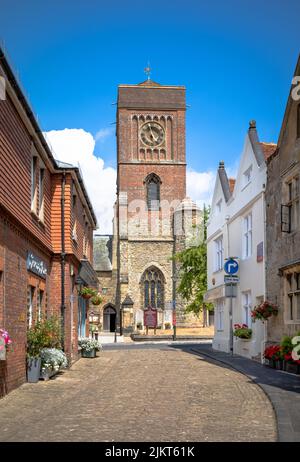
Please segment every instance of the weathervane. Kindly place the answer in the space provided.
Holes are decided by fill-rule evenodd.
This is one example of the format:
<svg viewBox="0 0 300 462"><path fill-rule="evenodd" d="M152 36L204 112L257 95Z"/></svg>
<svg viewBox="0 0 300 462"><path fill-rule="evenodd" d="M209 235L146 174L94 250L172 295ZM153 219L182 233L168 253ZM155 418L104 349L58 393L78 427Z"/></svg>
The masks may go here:
<svg viewBox="0 0 300 462"><path fill-rule="evenodd" d="M148 76L148 80L150 80L150 76L151 72L152 69L151 69L149 61L148 60L148 64L146 68L144 68L144 71L147 76Z"/></svg>

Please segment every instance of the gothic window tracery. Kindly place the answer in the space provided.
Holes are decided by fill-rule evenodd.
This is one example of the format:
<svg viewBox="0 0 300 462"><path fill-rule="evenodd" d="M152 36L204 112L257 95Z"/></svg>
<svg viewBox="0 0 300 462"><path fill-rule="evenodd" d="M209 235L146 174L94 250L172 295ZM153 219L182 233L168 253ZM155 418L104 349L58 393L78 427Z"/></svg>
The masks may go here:
<svg viewBox="0 0 300 462"><path fill-rule="evenodd" d="M142 279L143 296L144 308L150 307L158 309L162 309L164 305L164 279L162 273L156 268L152 267L145 271L144 275Z"/></svg>

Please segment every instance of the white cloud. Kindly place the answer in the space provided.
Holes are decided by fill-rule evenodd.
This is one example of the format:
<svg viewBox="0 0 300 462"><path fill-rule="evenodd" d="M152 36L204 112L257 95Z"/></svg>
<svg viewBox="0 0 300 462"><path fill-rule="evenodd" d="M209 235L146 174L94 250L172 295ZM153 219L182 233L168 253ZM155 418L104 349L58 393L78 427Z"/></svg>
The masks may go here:
<svg viewBox="0 0 300 462"><path fill-rule="evenodd" d="M59 160L72 164L76 166L80 165L85 185L94 209L97 219L100 233L112 233L113 206L116 198L116 169L109 167L105 167L103 159L96 157L94 153L95 141L91 133L87 132L82 129L65 129L63 130L54 130L44 133L45 136L52 148L54 157Z"/></svg>
<svg viewBox="0 0 300 462"><path fill-rule="evenodd" d="M102 141L106 138L112 134L114 129L112 128L103 128L105 129L101 129L96 133L95 137L95 141Z"/></svg>
<svg viewBox="0 0 300 462"><path fill-rule="evenodd" d="M198 206L202 208L204 203L207 205L211 203L215 182L216 173L211 171L203 172L198 172L193 170L187 169L187 194L190 198L196 202Z"/></svg>
<svg viewBox="0 0 300 462"><path fill-rule="evenodd" d="M44 133L45 137L52 148L53 154L56 159L69 163L76 166L80 166L87 191L96 214L99 228L98 232L112 234L113 207L116 197L116 169L109 167L105 167L103 159L95 156L94 151L97 135L93 138L92 134L82 129L65 129L63 130L54 130ZM187 171L187 195L197 203L200 207L211 202L215 180L215 173L211 171L203 172L199 172L189 169ZM102 129L98 133L104 133L107 129Z"/></svg>

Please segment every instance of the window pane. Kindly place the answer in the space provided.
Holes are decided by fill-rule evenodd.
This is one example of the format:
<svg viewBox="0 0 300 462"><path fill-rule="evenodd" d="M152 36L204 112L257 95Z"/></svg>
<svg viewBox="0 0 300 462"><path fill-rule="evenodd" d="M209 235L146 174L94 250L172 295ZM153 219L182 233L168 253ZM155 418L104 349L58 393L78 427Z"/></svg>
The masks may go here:
<svg viewBox="0 0 300 462"><path fill-rule="evenodd" d="M145 281L144 286L145 291L144 294L144 301L145 307L148 307L149 305L149 281Z"/></svg>
<svg viewBox="0 0 300 462"><path fill-rule="evenodd" d="M156 307L155 292L155 282L153 281L151 281L151 305L152 307Z"/></svg>
<svg viewBox="0 0 300 462"><path fill-rule="evenodd" d="M300 294L296 294L295 296L296 300L296 319L299 320L300 320Z"/></svg>
<svg viewBox="0 0 300 462"><path fill-rule="evenodd" d="M158 308L162 308L162 286L160 281L158 281L157 284L157 306Z"/></svg>
<svg viewBox="0 0 300 462"><path fill-rule="evenodd" d="M159 204L158 205L159 197L159 184L153 181L150 181L148 184L148 208L151 209L155 210L158 208Z"/></svg>

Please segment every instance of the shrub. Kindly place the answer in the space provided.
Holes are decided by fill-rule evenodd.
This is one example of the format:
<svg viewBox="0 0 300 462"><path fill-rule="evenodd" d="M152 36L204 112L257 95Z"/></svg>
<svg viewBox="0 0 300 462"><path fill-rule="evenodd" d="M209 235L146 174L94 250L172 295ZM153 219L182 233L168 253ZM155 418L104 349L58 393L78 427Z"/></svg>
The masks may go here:
<svg viewBox="0 0 300 462"><path fill-rule="evenodd" d="M98 340L87 337L82 337L78 339L78 344L83 351L87 351L88 352L94 350L92 349L96 349L96 351L100 351L102 349L102 345L101 344Z"/></svg>
<svg viewBox="0 0 300 462"><path fill-rule="evenodd" d="M36 322L27 332L27 357L35 357L40 355L42 348L61 348L61 328L59 320L55 316Z"/></svg>
<svg viewBox="0 0 300 462"><path fill-rule="evenodd" d="M63 368L66 368L68 364L67 359L67 358L64 352L58 349L54 348L43 348L40 353L41 359L41 366L43 373L46 369L50 369L53 371L57 371Z"/></svg>

